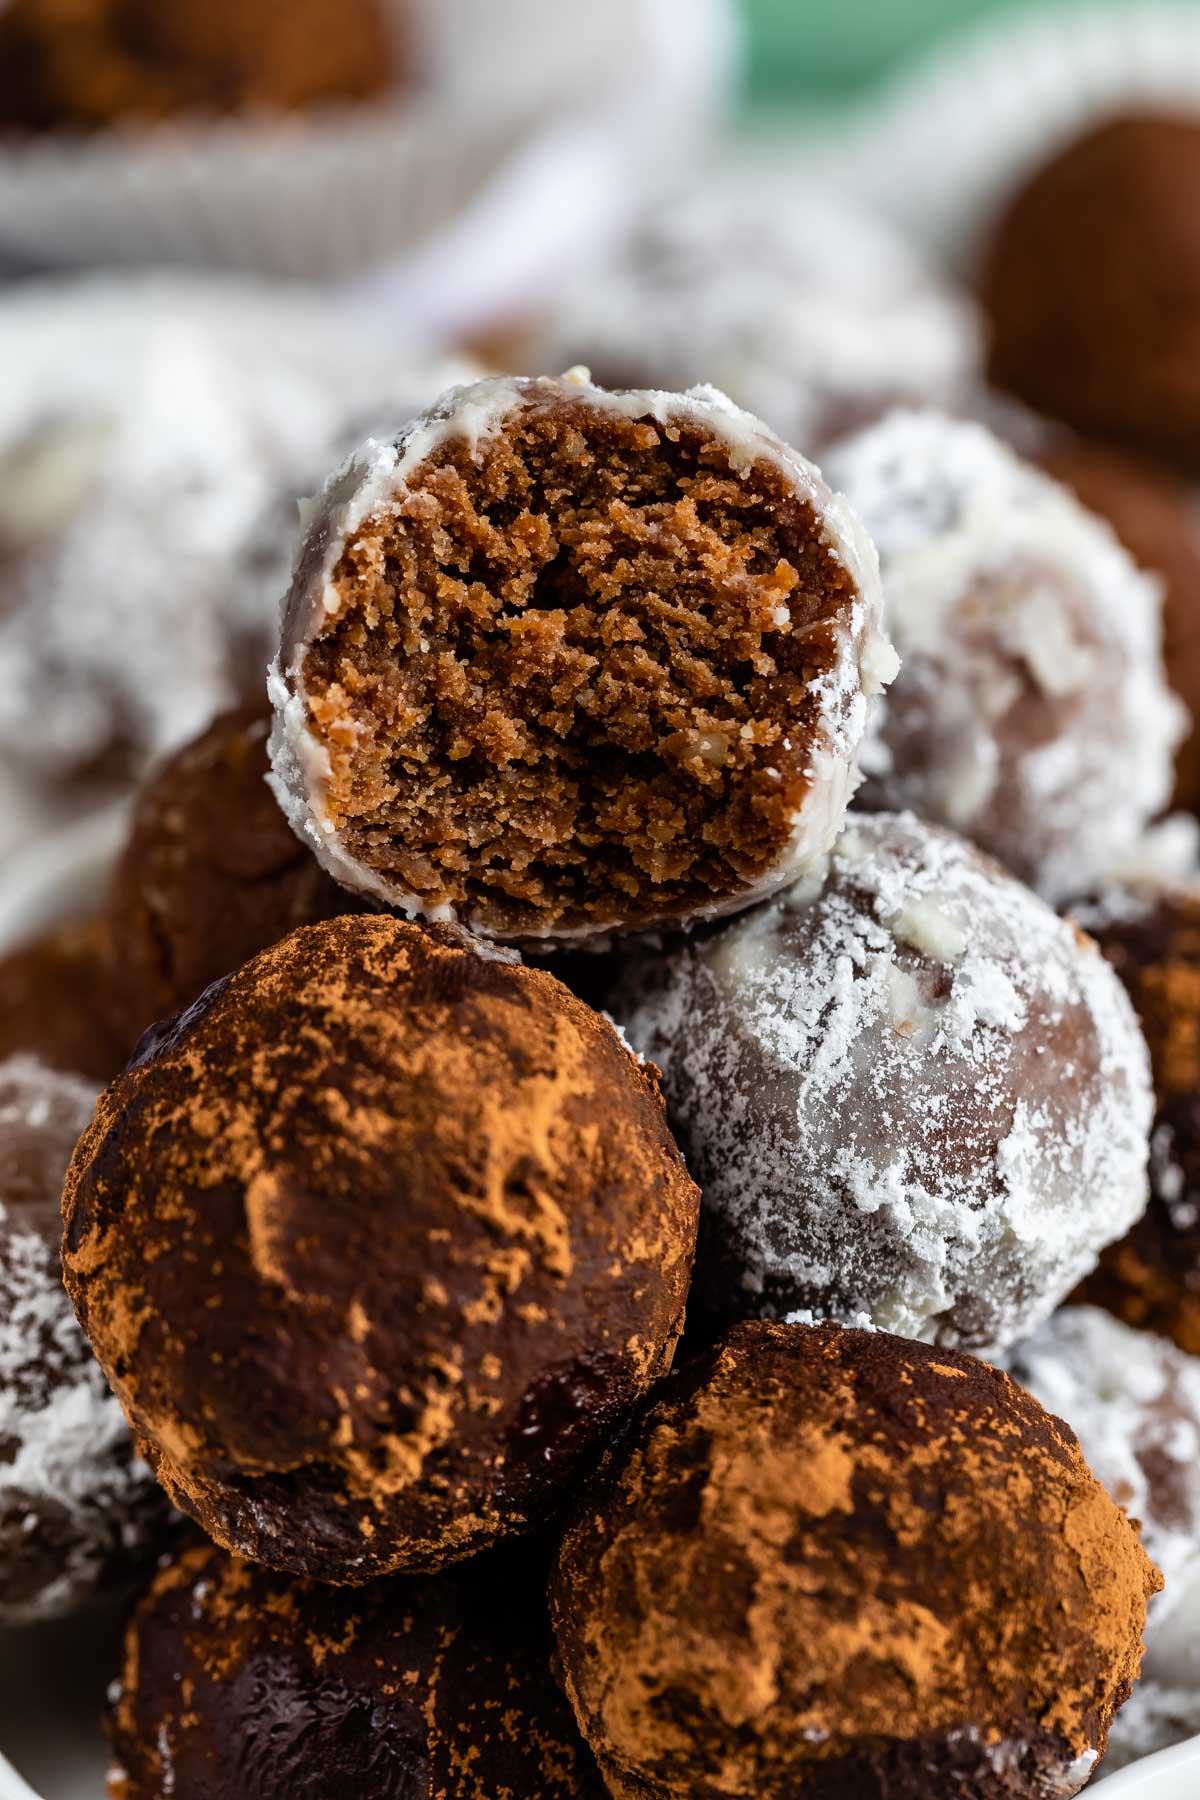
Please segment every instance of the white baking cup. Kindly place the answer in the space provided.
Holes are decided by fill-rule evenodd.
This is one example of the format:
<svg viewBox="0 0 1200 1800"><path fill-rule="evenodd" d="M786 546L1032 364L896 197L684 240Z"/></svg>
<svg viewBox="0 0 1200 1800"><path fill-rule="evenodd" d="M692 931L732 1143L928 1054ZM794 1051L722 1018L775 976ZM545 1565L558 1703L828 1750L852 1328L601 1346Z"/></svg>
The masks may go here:
<svg viewBox="0 0 1200 1800"><path fill-rule="evenodd" d="M418 35L419 85L386 101L268 119L191 120L78 135L50 134L0 146L0 247L44 264L183 263L246 268L277 275L331 280L392 259L430 252L442 234L476 214L486 229L499 205L506 220L531 226L527 240L515 229L501 260L467 260L459 272L475 286L481 312L493 274L526 297L544 271L546 194L557 200L553 243L563 256L604 225L604 208L623 198L636 176L677 164L725 97L737 60L732 0L609 0L595 8L538 0L409 0ZM562 158L575 181L568 194L552 182L551 157ZM513 209L513 181L519 176L524 206Z"/></svg>
<svg viewBox="0 0 1200 1800"><path fill-rule="evenodd" d="M1091 122L1142 102L1200 110L1200 9L1182 4L1065 4L967 30L861 106L833 162L832 175L959 268L968 268L998 206L1027 172Z"/></svg>

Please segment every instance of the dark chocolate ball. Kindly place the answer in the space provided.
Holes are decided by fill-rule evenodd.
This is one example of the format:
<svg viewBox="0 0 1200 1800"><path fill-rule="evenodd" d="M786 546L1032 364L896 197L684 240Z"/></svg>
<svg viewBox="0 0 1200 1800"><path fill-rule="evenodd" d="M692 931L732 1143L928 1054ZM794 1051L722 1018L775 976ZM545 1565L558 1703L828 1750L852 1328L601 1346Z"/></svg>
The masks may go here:
<svg viewBox="0 0 1200 1800"><path fill-rule="evenodd" d="M147 1468L136 1459L126 1423L74 1319L62 1282L59 1254L61 1184L75 1141L93 1113L94 1091L89 1085L22 1057L0 1063L0 1624L22 1623L68 1614L102 1590L130 1577L152 1554L168 1509Z"/></svg>
<svg viewBox="0 0 1200 1800"><path fill-rule="evenodd" d="M134 1041L127 1032L109 945L107 920L95 919L62 924L0 957L0 1059L29 1054L53 1069L105 1083L122 1068Z"/></svg>
<svg viewBox="0 0 1200 1800"><path fill-rule="evenodd" d="M113 1786L127 1800L339 1800L396 1800L441 1795L461 1800L604 1800L606 1790L550 1669L552 1644L543 1597L545 1570L537 1556L489 1558L465 1571L350 1590L290 1580L206 1546L192 1547L161 1568L128 1627L124 1672L108 1723L116 1767Z"/></svg>
<svg viewBox="0 0 1200 1800"><path fill-rule="evenodd" d="M606 1468L563 1541L550 1593L565 1688L616 1800L814 1800L1033 1800L1074 1794L1088 1779L1138 1671L1147 1598L1161 1583L1129 1521L1090 1473L1074 1435L999 1371L968 1357L881 1334L756 1322L738 1327L712 1352L672 1378Z"/></svg>
<svg viewBox="0 0 1200 1800"><path fill-rule="evenodd" d="M639 1065L609 1024L552 980L444 929L432 934L386 917L354 917L301 929L213 988L173 1026L147 1038L137 1059L105 1095L76 1155L64 1192L66 1278L79 1315L157 1474L174 1500L227 1548L273 1566L340 1582L435 1568L543 1520L598 1457L636 1400L668 1365L681 1328L699 1201L668 1130L654 1072Z"/></svg>
<svg viewBox="0 0 1200 1800"><path fill-rule="evenodd" d="M1200 118L1147 113L1109 119L1060 151L1025 184L995 228L982 281L983 301L993 329L990 366L993 379L1042 411L1076 427L1156 454L1191 473L1200 468Z"/></svg>
<svg viewBox="0 0 1200 1800"><path fill-rule="evenodd" d="M263 703L226 714L151 774L138 797L128 842L114 874L109 901L111 958L120 975L116 998L130 1045L150 1024L167 1018L196 999L205 988L299 926L363 909L363 901L337 886L294 835L266 783L269 711Z"/></svg>
<svg viewBox="0 0 1200 1800"><path fill-rule="evenodd" d="M1151 1145L1151 1198L1148 1208L1127 1234L1104 1253L1097 1271L1083 1285L1079 1297L1108 1308L1129 1323L1171 1336L1182 1349L1200 1354L1200 888L1178 888L1131 902L1123 917L1089 921L1089 926L1132 997L1150 1050L1156 1105Z"/></svg>

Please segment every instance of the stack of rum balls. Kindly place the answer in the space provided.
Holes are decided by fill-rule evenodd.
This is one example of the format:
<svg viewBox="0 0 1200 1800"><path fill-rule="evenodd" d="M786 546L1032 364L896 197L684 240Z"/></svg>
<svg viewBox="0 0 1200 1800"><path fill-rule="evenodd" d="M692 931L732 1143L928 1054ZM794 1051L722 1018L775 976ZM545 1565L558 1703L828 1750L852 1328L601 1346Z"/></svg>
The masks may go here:
<svg viewBox="0 0 1200 1800"><path fill-rule="evenodd" d="M1092 1779L1138 1679L1151 1603L1143 1745L1200 1696L1187 1618L1200 1584L1200 1384L1187 1351L1137 1328L1166 1320L1168 1266L1131 1324L1068 1297L1143 1258L1151 1133L1162 1205L1187 1184L1190 1117L1172 1087L1200 1007L1200 904L1155 921L1099 891L1169 800L1184 718L1163 677L1156 584L1067 492L978 424L909 411L844 431L817 468L715 388L602 389L576 368L562 378L496 378L453 389L394 437L368 440L333 474L307 515L264 704L225 715L147 778L103 916L31 944L0 967L0 1284L0 1616L10 1622L63 1611L162 1557L132 1614L109 1717L113 1800L446 1797L462 1800L1065 1800ZM1056 906L1088 897L1109 953Z"/></svg>

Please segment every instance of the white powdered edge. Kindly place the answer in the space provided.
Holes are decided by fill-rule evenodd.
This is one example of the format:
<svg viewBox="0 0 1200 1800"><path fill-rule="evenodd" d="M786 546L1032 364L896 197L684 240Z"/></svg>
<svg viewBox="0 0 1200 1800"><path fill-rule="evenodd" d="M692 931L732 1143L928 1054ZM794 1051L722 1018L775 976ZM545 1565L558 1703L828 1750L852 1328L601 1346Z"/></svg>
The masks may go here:
<svg viewBox="0 0 1200 1800"><path fill-rule="evenodd" d="M270 672L267 689L276 713L270 747L273 789L292 827L339 883L429 922L453 922L459 915L449 903L436 906L384 879L346 851L323 805L330 774L328 755L309 727L303 663L313 633L340 605L332 577L346 543L373 517L397 511L415 473L444 443L462 438L475 455L530 399L556 395L632 419L651 418L661 426L689 423L725 445L731 469L743 473L762 460L779 469L821 522L823 545L848 572L857 592L846 629L839 634L837 661L819 685L821 706L809 793L794 819L791 841L774 869L753 887L716 906L695 908L688 922L733 913L778 890L825 854L836 837L856 782L853 759L868 723L866 700L893 679L899 664L882 628L882 595L875 549L847 502L828 488L815 467L716 389L698 386L681 395L654 390L608 391L593 384L585 370L571 370L561 381L500 377L453 389L391 443L369 440L334 474L313 506L288 608L299 628L285 629L284 645ZM580 941L597 935L596 928L582 926L549 932L545 936ZM499 935L475 915L460 921L481 936Z"/></svg>

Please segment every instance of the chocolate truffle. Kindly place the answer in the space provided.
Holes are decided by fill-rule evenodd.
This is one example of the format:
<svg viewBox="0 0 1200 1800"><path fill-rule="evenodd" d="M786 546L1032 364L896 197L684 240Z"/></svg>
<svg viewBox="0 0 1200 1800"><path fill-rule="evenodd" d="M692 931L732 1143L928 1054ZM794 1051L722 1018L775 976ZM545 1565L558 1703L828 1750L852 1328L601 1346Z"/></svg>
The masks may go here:
<svg viewBox="0 0 1200 1800"><path fill-rule="evenodd" d="M392 387L392 354L333 325L326 305L287 289L214 278L159 275L13 286L0 302L0 692L0 756L27 780L75 791L82 775L118 783L202 730L223 708L263 693L266 665L277 638L280 589L265 598L247 562L266 509L283 490L302 493L351 414ZM295 511L286 520L285 544L295 538ZM420 388L419 405L439 390Z"/></svg>
<svg viewBox="0 0 1200 1800"><path fill-rule="evenodd" d="M874 1325L924 1340L986 1351L1012 1342L1051 1310L1144 1209L1152 1096L1145 1048L1129 1001L1093 942L962 839L908 816L854 815L822 874L730 924L652 959L631 974L616 1007L635 1045L661 1065L670 1118L705 1199L693 1305L710 1326L749 1316L806 1315Z"/></svg>
<svg viewBox="0 0 1200 1800"><path fill-rule="evenodd" d="M149 777L136 802L129 839L113 877L109 902L111 956L120 976L117 1000L130 1046L145 1028L193 1002L208 985L300 926L362 909L362 902L338 887L291 831L266 782L270 714L264 701L225 715Z"/></svg>
<svg viewBox="0 0 1200 1800"><path fill-rule="evenodd" d="M956 407L977 379L983 347L972 301L931 268L880 219L838 200L726 179L663 205L644 221L610 267L588 272L562 300L534 348L537 366L556 369L583 362L604 385L680 390L705 381L715 384L798 449L815 456L822 445L900 403Z"/></svg>
<svg viewBox="0 0 1200 1800"><path fill-rule="evenodd" d="M552 1640L541 1594L547 1577L540 1558L488 1558L467 1570L349 1590L288 1579L204 1546L190 1549L160 1570L128 1629L124 1673L109 1722L115 1765L109 1784L113 1800L276 1800L395 1799L451 1795L456 1800L605 1800L606 1790L550 1670Z"/></svg>
<svg viewBox="0 0 1200 1800"><path fill-rule="evenodd" d="M61 1280L59 1199L63 1175L77 1137L91 1117L95 1093L90 1086L23 1057L0 1063L0 1625L20 1624L66 1614L131 1573L152 1555L167 1508L147 1468L137 1459L121 1412L77 1325Z"/></svg>
<svg viewBox="0 0 1200 1800"><path fill-rule="evenodd" d="M1088 917L1089 926L1130 993L1150 1049L1157 1108L1153 1124L1150 1205L1125 1237L1108 1249L1082 1295L1132 1324L1171 1336L1184 1350L1200 1355L1200 886L1159 892L1130 893L1105 916Z"/></svg>
<svg viewBox="0 0 1200 1800"><path fill-rule="evenodd" d="M713 1351L670 1380L606 1470L564 1538L550 1595L565 1687L616 1800L914 1800L954 1793L968 1800L1065 1800L1087 1782L1138 1670L1147 1597L1162 1583L1129 1522L1088 1470L1074 1435L999 1371L957 1354L874 1333L751 1322L738 1327Z"/></svg>
<svg viewBox="0 0 1200 1800"><path fill-rule="evenodd" d="M94 128L131 121L151 122L176 115L295 110L334 100L360 100L379 94L399 72L388 22L398 15L398 0L291 0L282 8L275 0L245 0L215 5L203 0L77 0L9 0L0 13L0 129Z"/></svg>
<svg viewBox="0 0 1200 1800"><path fill-rule="evenodd" d="M1183 702L1193 724L1176 753L1174 804L1200 812L1200 735L1195 722L1200 716L1200 508L1188 487L1141 458L1099 444L1068 438L1053 444L1038 459L1049 474L1069 488L1086 508L1106 519L1138 566L1159 576L1163 584L1163 651L1168 684Z"/></svg>
<svg viewBox="0 0 1200 1800"><path fill-rule="evenodd" d="M638 1397L669 1364L683 1318L699 1201L668 1131L654 1072L640 1066L609 1025L547 975L524 968L447 927L432 935L392 918L354 917L303 928L212 989L171 1027L148 1036L135 1063L103 1096L64 1189L66 1279L80 1318L154 1469L174 1501L225 1547L273 1567L345 1583L437 1567L543 1520L596 1458Z"/></svg>
<svg viewBox="0 0 1200 1800"><path fill-rule="evenodd" d="M810 466L716 391L608 393L575 372L561 381L496 379L455 390L393 442L369 441L326 485L302 549L270 685L278 717L271 747L277 795L335 878L413 914L509 939L576 940L729 912L776 888L825 850L840 826L867 713L866 696L895 671L892 650L880 634L876 557L855 519Z"/></svg>
<svg viewBox="0 0 1200 1800"><path fill-rule="evenodd" d="M1164 1574L1165 1590L1150 1601L1141 1679L1112 1729L1106 1767L1119 1766L1200 1731L1200 1411L1200 1359L1186 1355L1164 1338L1129 1328L1097 1308L1074 1306L1062 1309L1009 1355L1007 1368L1047 1409L1069 1421L1092 1468L1112 1498L1142 1525L1144 1547Z"/></svg>
<svg viewBox="0 0 1200 1800"><path fill-rule="evenodd" d="M1182 708L1166 686L1161 654L1161 597L1158 582L1136 568L1107 525L1090 515L1058 484L1020 459L981 426L928 414L897 414L831 450L825 468L861 513L878 546L887 596L888 622L904 664L863 762L870 776L860 804L890 810L909 809L967 835L1056 903L1079 895L1126 854L1171 796L1173 753L1187 726Z"/></svg>
<svg viewBox="0 0 1200 1800"><path fill-rule="evenodd" d="M0 957L0 1060L27 1053L51 1068L106 1084L123 1067L134 1040L125 1034L119 993L120 981L113 964L107 919L99 918L62 924Z"/></svg>
<svg viewBox="0 0 1200 1800"><path fill-rule="evenodd" d="M1106 121L1069 145L1032 176L996 225L981 284L991 328L990 368L993 379L1045 413L1087 431L1160 455L1189 473L1200 471L1200 253L1194 224L1200 192L1200 118L1131 114Z"/></svg>

